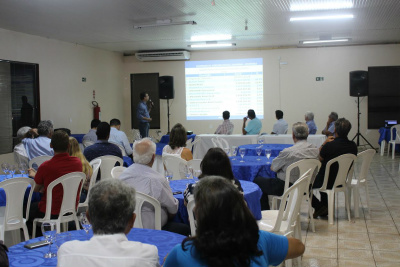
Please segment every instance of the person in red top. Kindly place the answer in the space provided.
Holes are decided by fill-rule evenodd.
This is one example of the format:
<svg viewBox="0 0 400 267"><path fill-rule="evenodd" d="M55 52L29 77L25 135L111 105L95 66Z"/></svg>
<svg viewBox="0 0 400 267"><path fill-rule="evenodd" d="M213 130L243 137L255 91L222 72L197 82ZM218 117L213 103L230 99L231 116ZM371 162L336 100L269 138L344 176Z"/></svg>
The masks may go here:
<svg viewBox="0 0 400 267"><path fill-rule="evenodd" d="M43 193L40 202L31 203L29 215L29 219L27 223L28 229L31 229L32 223L35 218L43 218L45 214L46 208L47 188L49 184L58 178L66 174L73 172L82 172L82 164L79 158L69 156L68 152L69 146L69 138L68 134L61 130L54 133L51 139L50 147L54 149L54 154L53 158L41 164L36 173L34 169L29 169L29 176L34 178L36 184L33 192L39 192ZM63 189L61 184L53 188L52 197L52 205L51 214L52 219L57 219L59 214L63 197ZM79 200L79 196L77 196L77 205ZM40 229L37 233L41 233Z"/></svg>

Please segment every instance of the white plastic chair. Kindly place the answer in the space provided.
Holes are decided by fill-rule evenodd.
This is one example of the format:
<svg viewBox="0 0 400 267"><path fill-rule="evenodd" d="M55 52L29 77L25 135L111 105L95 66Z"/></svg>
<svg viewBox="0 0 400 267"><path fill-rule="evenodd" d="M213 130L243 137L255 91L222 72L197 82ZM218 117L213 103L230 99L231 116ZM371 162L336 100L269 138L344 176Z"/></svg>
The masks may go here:
<svg viewBox="0 0 400 267"><path fill-rule="evenodd" d="M76 204L77 197L81 192L82 186L86 176L83 172L73 172L64 175L58 178L49 184L47 188L46 206L46 210L44 218L38 218L34 219L33 224L33 229L32 238L34 238L36 234L36 223L42 223L48 221L55 221L57 225L57 233L60 233L60 229L61 223L65 223L71 221L75 221L76 229L80 229L79 223L76 215L77 207L77 202ZM52 192L54 187L61 184L63 188L63 197L59 214L58 219L55 220L51 219L52 197Z"/></svg>
<svg viewBox="0 0 400 267"><path fill-rule="evenodd" d="M18 178L14 178L3 181L0 184L0 188L4 189L6 197L6 206L1 208L3 212L0 216L0 240L5 240L5 231L18 230L21 228L23 229L25 241L30 239L29 238L28 230L26 226L26 222L28 219L29 211L33 189L35 185L34 179L29 178L22 177ZM25 193L29 184L31 188L28 198L26 212L26 219L23 218L23 205ZM21 241L13 237L13 244L17 244Z"/></svg>
<svg viewBox="0 0 400 267"><path fill-rule="evenodd" d="M354 213L355 217L359 218L359 203L360 197L359 192L359 188L363 186L366 193L367 206L369 211L370 204L369 197L369 193L367 179L368 173L370 166L372 160L376 152L374 149L369 149L362 152L358 153L357 158L362 160L361 162L360 172L357 179L354 174L354 178L350 180L348 191L349 195L349 202L351 199L351 192L354 192L353 198L354 208Z"/></svg>
<svg viewBox="0 0 400 267"><path fill-rule="evenodd" d="M215 137L211 138L211 140L214 148L215 147L220 147L220 145L217 139L218 138L213 138Z"/></svg>
<svg viewBox="0 0 400 267"><path fill-rule="evenodd" d="M29 162L28 157L26 157L14 151L13 153L14 155L14 159L16 164L21 164L23 163L27 165L28 166L29 166Z"/></svg>
<svg viewBox="0 0 400 267"><path fill-rule="evenodd" d="M88 147L94 144L95 143L89 140L86 140L82 142L82 144L84 148Z"/></svg>
<svg viewBox="0 0 400 267"><path fill-rule="evenodd" d="M114 142L109 142L119 147L120 151L121 149L122 156L128 156L126 152L124 147L123 146L119 144Z"/></svg>
<svg viewBox="0 0 400 267"><path fill-rule="evenodd" d="M197 138L199 139L196 139L192 141L192 139L188 139L186 143L186 148L187 148L194 153L194 150L195 146L193 146L201 141L201 139Z"/></svg>
<svg viewBox="0 0 400 267"><path fill-rule="evenodd" d="M93 187L96 182L97 177L99 169L100 169L101 161L102 163L101 159L94 159L89 163L91 166L93 170L89 184L88 189L87 195L85 200L83 203L79 203L78 206L78 208L87 208L88 206L89 196L91 188Z"/></svg>
<svg viewBox="0 0 400 267"><path fill-rule="evenodd" d="M173 172L173 176L172 180L177 180L184 179L186 178L184 174L180 171L182 165L186 165L187 167L187 161L183 159L178 156L168 155L163 155L162 158L163 164L167 170L171 171Z"/></svg>
<svg viewBox="0 0 400 267"><path fill-rule="evenodd" d="M112 178L117 179L118 179L121 174L126 168L126 167L121 166L117 166L115 167L111 170L111 174Z"/></svg>
<svg viewBox="0 0 400 267"><path fill-rule="evenodd" d="M395 148L396 144L400 144L400 124L399 124L392 126L390 129L391 137L389 142L388 143L388 154L389 156L390 146L392 146L392 159L394 159L395 153ZM396 130L396 134L394 134L394 129Z"/></svg>
<svg viewBox="0 0 400 267"><path fill-rule="evenodd" d="M150 196L140 192L136 191L136 204L135 208L136 218L134 225L135 228L143 228L143 226L141 212L144 202L147 202L151 204L154 208L155 220L154 219L155 225L155 230L161 230L161 207L160 202L156 199Z"/></svg>
<svg viewBox="0 0 400 267"><path fill-rule="evenodd" d="M193 170L201 170L201 167L200 167L202 160L198 159L191 159L193 160L189 160L187 163L188 166L193 168Z"/></svg>
<svg viewBox="0 0 400 267"><path fill-rule="evenodd" d="M101 159L100 171L101 173L101 180L111 179L112 178L111 171L115 166L118 161L121 167L122 165L123 167L123 159L119 158L120 157L109 155L105 155L107 156L102 156L95 159Z"/></svg>
<svg viewBox="0 0 400 267"><path fill-rule="evenodd" d="M187 203L187 211L189 216L189 220L191 232L191 235L192 237L196 235L197 223L194 217L194 213L193 210L195 206L195 203L194 198Z"/></svg>
<svg viewBox="0 0 400 267"><path fill-rule="evenodd" d="M286 172L284 192L289 188L290 176L290 175L293 170L293 169L298 168L299 172L299 177L302 177L310 168L311 170L311 174L310 185L312 185L314 179L313 175L318 173L318 169L319 170L321 166L321 162L319 160L315 159L303 159L292 164L287 167ZM313 215L313 209L311 205L311 195L308 191L307 195L308 197L308 210L312 231L315 232L315 227ZM282 197L280 196L273 196L272 201L272 210L276 210L277 208L277 201L282 199Z"/></svg>
<svg viewBox="0 0 400 267"><path fill-rule="evenodd" d="M335 193L342 192L345 194L345 203L347 211L349 221L351 220L350 213L350 208L348 195L347 188L347 179L351 179L353 175L354 166L354 162L358 156L351 154L345 154L334 158L327 162L324 177L324 182L321 188L316 190L327 193L328 197L328 218L329 224L334 224L334 217ZM327 189L327 187L331 165L337 162L339 165L338 170L334 184L332 189Z"/></svg>
<svg viewBox="0 0 400 267"><path fill-rule="evenodd" d="M36 165L38 169L40 165L44 162L51 159L53 157L51 156L43 155L45 156L40 156L33 158L29 161L29 168L32 168L34 164L35 165Z"/></svg>
<svg viewBox="0 0 400 267"><path fill-rule="evenodd" d="M308 191L309 186L312 173L310 169L289 188L285 192L282 197L282 201L279 210L266 210L262 211L262 219L257 222L259 229L269 232L285 236L292 235L301 240L301 233L300 218L299 214L302 200L304 196ZM298 266L301 266L301 257L297 257Z"/></svg>

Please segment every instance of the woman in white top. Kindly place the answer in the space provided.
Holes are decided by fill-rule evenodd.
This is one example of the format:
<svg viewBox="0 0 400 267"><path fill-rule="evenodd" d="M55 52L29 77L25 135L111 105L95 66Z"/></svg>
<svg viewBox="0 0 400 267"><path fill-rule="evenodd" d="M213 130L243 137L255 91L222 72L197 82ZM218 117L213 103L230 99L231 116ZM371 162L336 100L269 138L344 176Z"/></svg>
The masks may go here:
<svg viewBox="0 0 400 267"><path fill-rule="evenodd" d="M26 138L29 131L30 129L31 131L31 127L25 126L23 127L21 127L17 132L18 143L14 148L14 155L15 161L17 164L24 163L28 165L28 156L24 146L22 142L22 139Z"/></svg>
<svg viewBox="0 0 400 267"><path fill-rule="evenodd" d="M187 161L192 160L193 158L192 152L187 148L186 149L187 134L186 129L179 123L172 128L170 135L170 139L169 144L164 147L163 150L162 154L165 155L171 155L179 157Z"/></svg>

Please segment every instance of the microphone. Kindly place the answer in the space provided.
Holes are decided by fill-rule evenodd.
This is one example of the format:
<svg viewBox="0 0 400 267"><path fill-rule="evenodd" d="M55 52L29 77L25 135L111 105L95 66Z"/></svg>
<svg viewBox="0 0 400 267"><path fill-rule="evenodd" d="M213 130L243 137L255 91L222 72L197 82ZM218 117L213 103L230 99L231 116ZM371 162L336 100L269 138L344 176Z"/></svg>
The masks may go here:
<svg viewBox="0 0 400 267"><path fill-rule="evenodd" d="M154 104L152 100L150 99L149 98L149 102L151 106L154 106Z"/></svg>

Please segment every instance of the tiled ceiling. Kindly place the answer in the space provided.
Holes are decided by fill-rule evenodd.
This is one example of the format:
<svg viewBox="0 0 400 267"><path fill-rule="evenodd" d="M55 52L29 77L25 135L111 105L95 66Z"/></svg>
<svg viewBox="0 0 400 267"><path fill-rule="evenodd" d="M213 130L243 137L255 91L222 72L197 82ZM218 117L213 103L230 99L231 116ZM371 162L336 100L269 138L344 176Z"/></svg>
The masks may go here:
<svg viewBox="0 0 400 267"><path fill-rule="evenodd" d="M323 39L352 38L347 44L376 44L400 42L400 0L269 0L99 0L0 0L0 28L36 35L107 50L128 53L147 50L165 50L174 49L195 50L188 47L192 35L232 34L232 42L237 45L232 49L305 46L298 43L301 41ZM304 21L290 22L289 18L299 16L334 15L337 14L353 14L355 18L344 20L314 21L308 22ZM146 24L155 24L157 20L168 20L175 21L195 21L197 25L182 25L134 29L133 25ZM320 5L332 2L343 2L351 7L323 11ZM312 10L304 11L291 11L295 4L302 6L308 4ZM247 31L245 22L247 20Z"/></svg>

